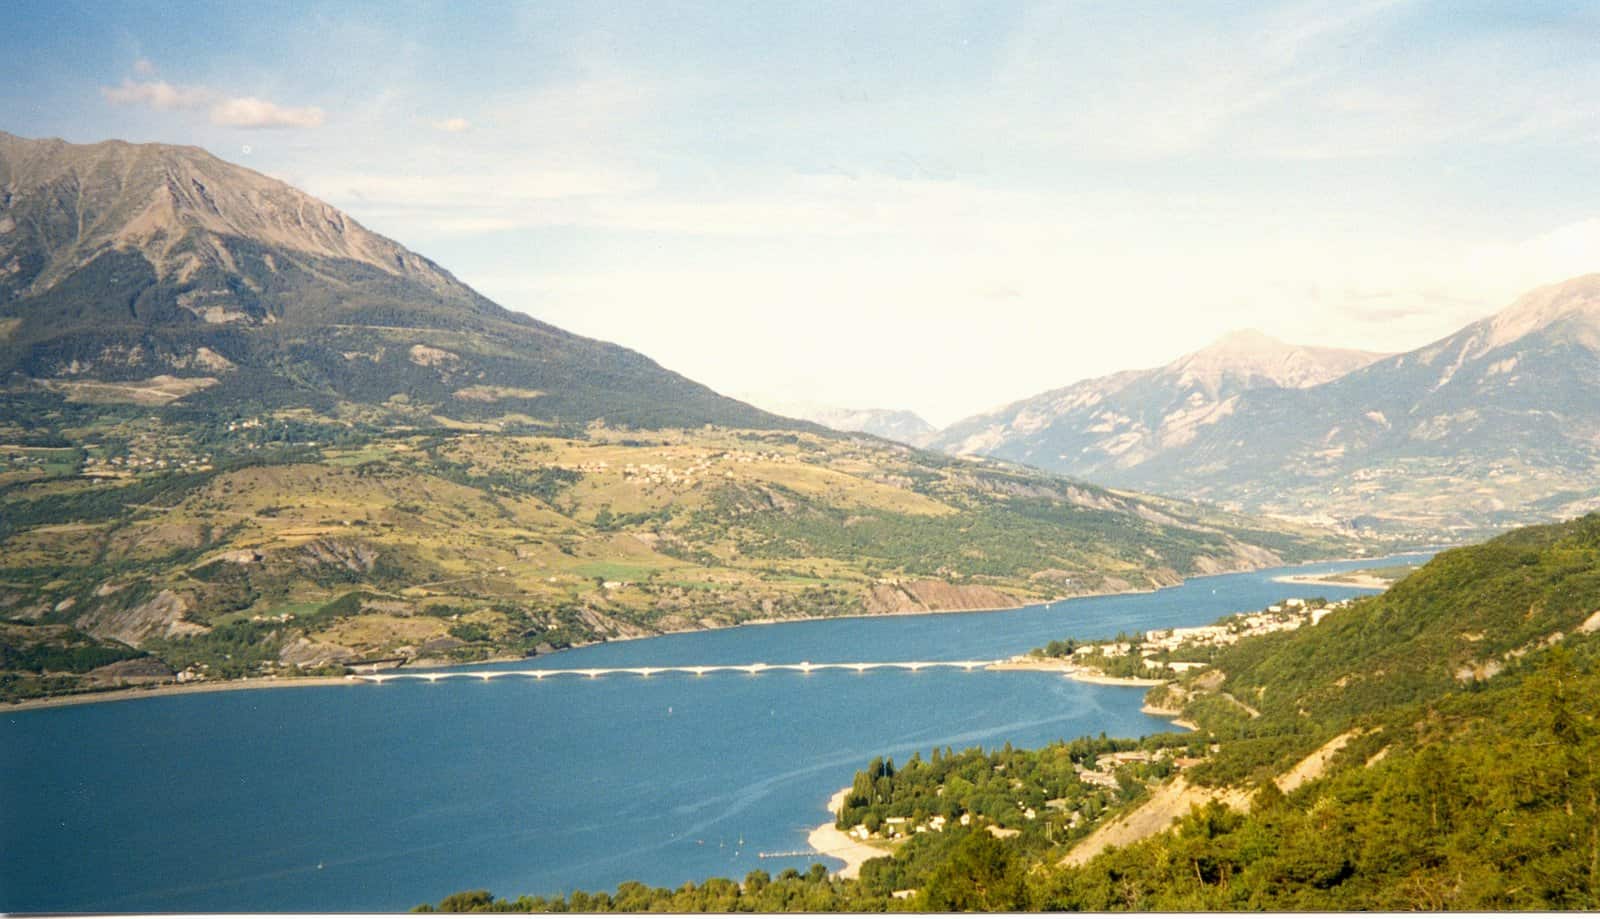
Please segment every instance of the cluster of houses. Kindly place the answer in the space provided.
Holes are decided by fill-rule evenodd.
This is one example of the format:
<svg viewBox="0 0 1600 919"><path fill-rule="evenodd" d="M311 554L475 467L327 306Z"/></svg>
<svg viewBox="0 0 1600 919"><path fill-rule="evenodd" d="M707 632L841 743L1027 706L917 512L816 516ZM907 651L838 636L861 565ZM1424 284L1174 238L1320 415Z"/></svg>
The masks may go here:
<svg viewBox="0 0 1600 919"><path fill-rule="evenodd" d="M1079 659L1096 656L1119 657L1138 652L1147 667L1154 669L1165 667L1179 673L1208 666L1205 662L1160 660L1160 655L1168 655L1186 648L1228 646L1244 638L1314 626L1333 611L1347 605L1351 601L1345 600L1323 606L1313 606L1301 598L1291 598L1259 612L1235 615L1213 625L1152 630L1136 641L1087 644L1073 649L1072 656Z"/></svg>
<svg viewBox="0 0 1600 919"><path fill-rule="evenodd" d="M206 471L212 468L212 456L206 455L180 459L174 458L170 459L148 455L131 454L107 458L88 456L83 465L82 474L88 476L113 477L133 472L171 469L190 471Z"/></svg>
<svg viewBox="0 0 1600 919"><path fill-rule="evenodd" d="M699 461L682 470L664 464L650 463L639 464L629 463L623 467L623 477L625 481L635 481L653 485L678 484L691 485L695 480L696 476L707 471L711 465L709 461Z"/></svg>
<svg viewBox="0 0 1600 919"><path fill-rule="evenodd" d="M1097 756L1093 769L1075 763L1074 770L1079 780L1086 784L1109 789L1120 787L1115 774L1118 768L1135 763L1148 764L1171 759L1174 766L1180 770L1201 762L1199 758L1172 756L1170 749L1163 748L1152 751L1140 750L1119 751Z"/></svg>
<svg viewBox="0 0 1600 919"><path fill-rule="evenodd" d="M1162 748L1153 751L1141 750L1116 751L1098 756L1092 768L1074 763L1074 770L1079 780L1087 785L1112 790L1120 788L1115 771L1130 764L1148 764L1170 760L1177 769L1185 769L1202 761L1197 758L1173 755L1173 751ZM971 813L963 813L953 822L940 814L915 824L911 818L899 816L884 818L881 830L875 834L862 824L855 825L848 831L850 836L863 841L875 838L892 840L906 838L919 833L942 832L950 825L971 826L973 819ZM1017 835L1020 831L990 824L989 833L1001 838ZM1066 798L1045 801L1046 810L1066 811L1070 805ZM1018 801L1017 805L1026 821L1035 821L1039 815L1036 809ZM1069 817L1069 826L1077 826L1083 819L1081 812L1072 811Z"/></svg>
<svg viewBox="0 0 1600 919"><path fill-rule="evenodd" d="M920 823L913 824L912 818L897 816L884 818L881 832L875 834L862 824L858 824L849 830L849 835L857 839L864 841L874 837L893 839L906 838L916 833L943 832L951 823L944 815L936 815ZM962 826L970 826L973 819L971 813L964 813L954 822ZM1033 819L1031 808L1028 819Z"/></svg>
<svg viewBox="0 0 1600 919"><path fill-rule="evenodd" d="M662 463L627 463L622 468L623 479L653 485L692 485L699 476L710 474L713 466L719 461L741 464L750 464L758 462L785 463L798 463L797 457L787 454L763 452L732 451L698 460L681 469ZM583 464L574 468L581 472L603 472L610 468L608 462L600 461L592 464ZM730 470L723 470L722 476L732 478L734 473Z"/></svg>
<svg viewBox="0 0 1600 919"><path fill-rule="evenodd" d="M1313 607L1301 598L1291 598L1259 612L1235 615L1212 626L1152 630L1146 634L1140 650L1158 652L1176 650L1183 645L1220 646L1233 644L1244 638L1317 625L1331 612L1348 604L1347 600L1324 606Z"/></svg>

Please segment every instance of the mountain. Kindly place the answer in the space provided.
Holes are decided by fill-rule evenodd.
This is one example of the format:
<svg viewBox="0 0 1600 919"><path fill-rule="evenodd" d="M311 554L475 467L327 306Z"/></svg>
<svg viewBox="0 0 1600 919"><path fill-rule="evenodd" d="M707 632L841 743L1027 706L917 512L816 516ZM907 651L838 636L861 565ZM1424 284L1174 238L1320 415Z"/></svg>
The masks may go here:
<svg viewBox="0 0 1600 919"><path fill-rule="evenodd" d="M0 698L173 680L327 672L370 657L453 662L539 653L581 642L795 617L1007 607L1061 596L1162 587L1185 577L1353 552L1354 541L1309 528L1247 518L1195 503L1115 491L999 462L962 459L770 414L719 395L620 347L579 337L494 306L430 262L291 187L189 148L111 142L86 146L0 137L0 667Z"/></svg>
<svg viewBox="0 0 1600 919"><path fill-rule="evenodd" d="M1126 374L1048 394L942 432L934 445L954 452L998 456L1126 487L1216 501L1238 509L1424 538L1455 539L1518 524L1572 516L1600 507L1595 471L1600 458L1600 275L1587 275L1532 291L1498 313L1413 352L1378 359L1321 382L1309 374L1296 386L1255 386L1213 398L1197 387L1180 401L1173 387L1152 385L1151 374ZM1156 373L1155 379L1171 381L1181 363Z"/></svg>
<svg viewBox="0 0 1600 919"><path fill-rule="evenodd" d="M1047 392L959 422L937 433L928 446L957 454L999 457L1094 480L1126 478L1127 471L1192 441L1200 430L1234 412L1244 392L1262 389L1300 389L1334 380L1383 356L1366 352L1288 345L1254 330L1232 332L1207 347L1159 368L1118 373Z"/></svg>
<svg viewBox="0 0 1600 919"><path fill-rule="evenodd" d="M912 411L892 409L848 409L809 403L768 404L769 409L781 414L810 421L838 431L850 433L864 433L915 446L925 446L937 429ZM766 404L757 399L745 399L753 404Z"/></svg>
<svg viewBox="0 0 1600 919"><path fill-rule="evenodd" d="M937 429L913 412L902 410L878 409L832 409L808 413L798 416L839 431L866 433L892 440L913 445L921 445Z"/></svg>
<svg viewBox="0 0 1600 919"><path fill-rule="evenodd" d="M793 427L791 423L719 395L625 348L577 336L491 303L429 260L367 230L346 214L279 181L223 161L198 148L114 141L80 145L0 134L0 377L81 399L132 401L240 411L307 405L329 410L342 403L384 407L389 417L583 423L597 419L632 425L726 424L760 428Z"/></svg>

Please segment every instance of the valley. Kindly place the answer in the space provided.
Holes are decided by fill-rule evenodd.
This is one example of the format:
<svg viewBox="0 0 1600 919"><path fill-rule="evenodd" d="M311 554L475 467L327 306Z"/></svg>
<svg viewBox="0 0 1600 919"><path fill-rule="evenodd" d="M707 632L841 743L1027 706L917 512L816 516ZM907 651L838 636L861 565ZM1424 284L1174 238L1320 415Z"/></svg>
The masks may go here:
<svg viewBox="0 0 1600 919"><path fill-rule="evenodd" d="M1026 472L937 457L884 441L803 433L701 429L640 432L593 425L578 438L439 429L376 436L303 414L227 423L217 437L181 434L144 416L97 417L67 431L80 446L13 449L0 501L6 520L0 603L18 638L66 627L75 640L99 639L104 654L149 655L150 673L185 680L326 674L370 658L445 663L537 654L589 642L792 618L1012 607L1045 599L1170 586L1183 577L1343 553L1354 545L1306 528L1260 523L1191 504L1146 498ZM69 668L7 668L10 697L118 684L88 657Z"/></svg>
<svg viewBox="0 0 1600 919"><path fill-rule="evenodd" d="M259 10L19 2L0 109L0 911L72 913L326 911L766 912L1596 910L1600 886L1600 224L1583 195L1596 168L1594 16L1576 10L1109 4L789 6L396 5L380 14L304 0Z"/></svg>
<svg viewBox="0 0 1600 919"><path fill-rule="evenodd" d="M430 261L295 188L193 148L114 142L79 145L0 134L0 178L9 190L0 261L16 266L0 282L0 614L9 623L0 694L12 699L149 682L331 675L360 662L460 663L531 655L598 641L796 618L1015 607L1045 599L1171 587L1186 578L1364 551L1360 541L1314 527L1230 513L1212 506L1101 487L1019 466L956 458L772 414L715 393L627 349L574 335L495 305Z"/></svg>

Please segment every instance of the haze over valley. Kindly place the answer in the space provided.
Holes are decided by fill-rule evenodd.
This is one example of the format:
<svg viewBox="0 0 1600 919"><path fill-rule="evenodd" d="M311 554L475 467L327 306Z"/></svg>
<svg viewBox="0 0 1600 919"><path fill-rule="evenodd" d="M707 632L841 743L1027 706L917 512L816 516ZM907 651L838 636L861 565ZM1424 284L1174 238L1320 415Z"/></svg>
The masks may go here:
<svg viewBox="0 0 1600 919"><path fill-rule="evenodd" d="M498 2L476 5L77 6L22 0L0 59L0 811L0 912L489 911L1595 910L1600 901L1600 374L1600 16L1592 5L891 3L868 6Z"/></svg>

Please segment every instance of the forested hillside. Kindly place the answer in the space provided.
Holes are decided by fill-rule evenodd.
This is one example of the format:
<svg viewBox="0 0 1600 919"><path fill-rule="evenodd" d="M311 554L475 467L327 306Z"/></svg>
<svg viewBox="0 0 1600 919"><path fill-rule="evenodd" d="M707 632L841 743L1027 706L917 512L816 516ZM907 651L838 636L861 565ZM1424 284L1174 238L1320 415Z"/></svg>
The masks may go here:
<svg viewBox="0 0 1600 919"><path fill-rule="evenodd" d="M1085 772L1050 764L1084 762L1099 750L1083 740L1038 751L941 755L937 799L983 775L1006 774L1004 798L964 795L943 832L917 834L886 859L867 863L859 880L830 879L823 870L657 890L631 884L613 893L497 901L482 892L456 895L443 906L478 909L833 910L1399 910L1596 909L1600 897L1600 514L1562 524L1520 530L1479 546L1444 553L1386 593L1335 612L1314 627L1243 640L1177 683L1151 690L1151 702L1180 707L1199 727L1193 735L1160 735L1138 745L1157 764L1162 750L1203 755L1169 761L1182 771L1165 785L1143 786L1167 767L1119 768L1117 790L1105 800L1123 816L1173 801L1191 804L1165 832L1135 835L1084 858L1084 832L1046 818L1031 832L1001 833L1009 800L1071 799ZM877 764L857 777L856 808L916 801L931 766L895 770Z"/></svg>

